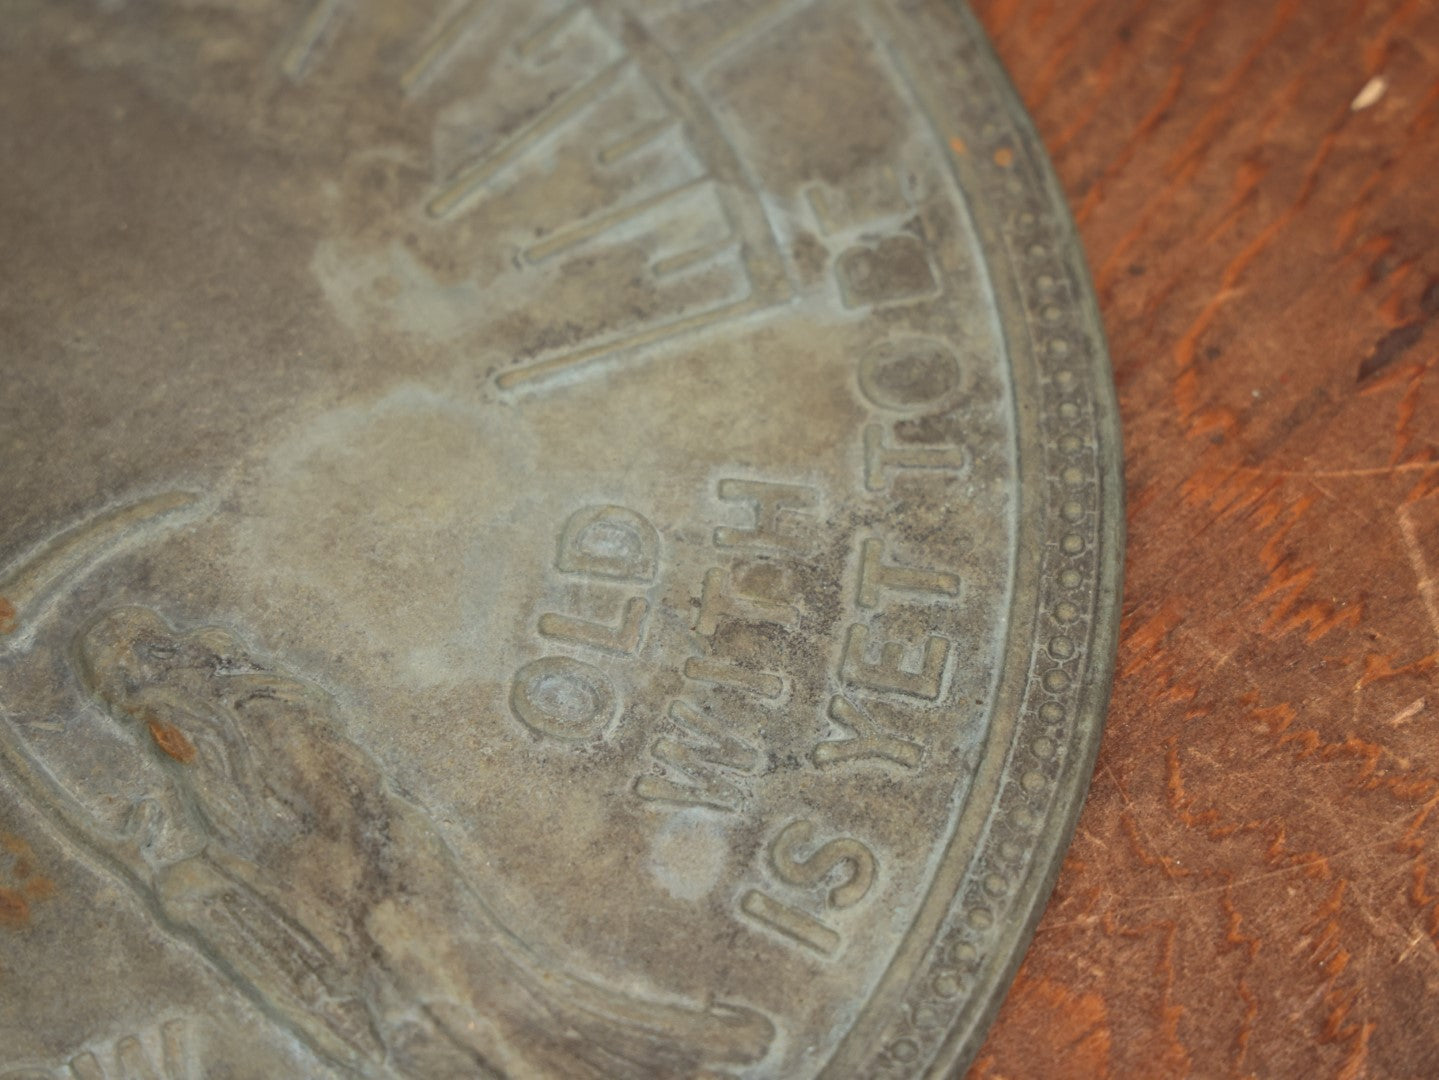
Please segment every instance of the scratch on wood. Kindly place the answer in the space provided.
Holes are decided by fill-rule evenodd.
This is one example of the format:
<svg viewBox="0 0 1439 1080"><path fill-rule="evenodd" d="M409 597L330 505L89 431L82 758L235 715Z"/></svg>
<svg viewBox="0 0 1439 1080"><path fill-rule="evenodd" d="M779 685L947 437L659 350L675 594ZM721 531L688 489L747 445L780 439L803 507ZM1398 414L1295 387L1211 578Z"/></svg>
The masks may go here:
<svg viewBox="0 0 1439 1080"><path fill-rule="evenodd" d="M1423 549L1421 545L1407 504L1401 504L1396 511L1396 519L1405 547L1416 577L1418 593L1427 612L1431 628L1439 639L1439 597L1436 597L1435 582L1428 569Z"/></svg>

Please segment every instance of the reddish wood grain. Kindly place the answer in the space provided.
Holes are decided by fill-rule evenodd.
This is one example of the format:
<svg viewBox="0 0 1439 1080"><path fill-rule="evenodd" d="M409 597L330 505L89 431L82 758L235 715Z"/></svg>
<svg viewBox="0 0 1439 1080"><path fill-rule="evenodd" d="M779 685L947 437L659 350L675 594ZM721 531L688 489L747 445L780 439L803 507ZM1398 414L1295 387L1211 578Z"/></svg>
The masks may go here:
<svg viewBox="0 0 1439 1080"><path fill-rule="evenodd" d="M977 0L975 5L1036 119L1077 214L1106 319L1125 424L1130 540L1122 641L1112 708L1089 803L1037 939L972 1075L976 1077L1439 1077L1439 407L1439 4L1426 0Z"/></svg>

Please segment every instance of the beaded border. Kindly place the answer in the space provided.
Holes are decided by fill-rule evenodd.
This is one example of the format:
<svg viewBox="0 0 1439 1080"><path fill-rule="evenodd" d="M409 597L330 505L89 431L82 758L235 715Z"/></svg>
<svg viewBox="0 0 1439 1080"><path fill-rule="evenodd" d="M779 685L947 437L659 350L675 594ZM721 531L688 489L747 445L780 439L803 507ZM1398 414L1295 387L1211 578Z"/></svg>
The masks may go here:
<svg viewBox="0 0 1439 1080"><path fill-rule="evenodd" d="M1040 562L1033 642L1013 741L1005 757L1003 779L980 840L938 934L916 967L896 1018L891 1019L861 1075L886 1078L913 1075L929 1067L962 1065L977 1052L1052 887L1059 858L1046 867L1034 856L1059 832L1058 856L1066 846L1091 772L1113 665L1114 611L1100 612L1100 581L1108 571L1118 584L1118 551L1123 545L1122 505L1117 491L1104 491L1107 468L1118 461L1118 434L1103 333L1068 213L1043 149L977 21L954 0L965 29L961 86L979 187L976 193L1002 223L999 235L1023 310L1024 343L1011 343L1011 357L1027 348L1038 375L1043 521L1035 528ZM1016 920L1027 923L1011 955L999 954L1000 937ZM1078 769L1077 788L1068 804L1062 797ZM1035 874L1050 878L1037 888L1023 888ZM1123 478L1113 467L1113 487Z"/></svg>

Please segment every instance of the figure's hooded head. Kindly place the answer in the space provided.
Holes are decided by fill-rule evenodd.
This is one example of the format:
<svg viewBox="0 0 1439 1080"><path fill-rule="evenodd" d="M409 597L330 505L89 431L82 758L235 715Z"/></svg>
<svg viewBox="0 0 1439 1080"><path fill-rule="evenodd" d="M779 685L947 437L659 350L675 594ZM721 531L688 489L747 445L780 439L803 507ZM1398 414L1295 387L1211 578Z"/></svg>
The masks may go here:
<svg viewBox="0 0 1439 1080"><path fill-rule="evenodd" d="M75 661L81 680L87 689L117 714L132 714L156 690L184 691L197 689L202 682L225 670L255 670L231 633L211 627L189 633L179 633L155 612L145 607L127 606L103 612L84 629L77 640Z"/></svg>
<svg viewBox="0 0 1439 1080"><path fill-rule="evenodd" d="M182 767L183 782L201 801L208 828L234 844L253 820L250 802L255 779L243 738L236 731L233 711L219 687L230 685L227 676L245 677L258 670L232 634L214 627L179 633L154 611L141 607L121 607L101 613L78 635L74 662L83 683L118 723L136 728L141 740L147 736L157 753Z"/></svg>

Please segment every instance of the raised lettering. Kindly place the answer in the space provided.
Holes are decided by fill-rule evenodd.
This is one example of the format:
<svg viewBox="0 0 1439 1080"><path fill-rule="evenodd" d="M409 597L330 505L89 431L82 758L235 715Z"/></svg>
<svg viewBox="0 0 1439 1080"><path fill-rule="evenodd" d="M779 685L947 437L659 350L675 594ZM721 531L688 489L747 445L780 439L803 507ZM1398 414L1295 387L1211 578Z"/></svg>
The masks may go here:
<svg viewBox="0 0 1439 1080"><path fill-rule="evenodd" d="M921 662L918 671L903 667L907 646L897 642L886 642L881 645L879 661L871 663L867 658L869 641L868 629L862 624L852 624L848 632L841 668L842 676L851 684L877 690L888 690L934 701L940 694L950 646L946 639L933 635L928 636L924 642Z"/></svg>
<svg viewBox="0 0 1439 1080"><path fill-rule="evenodd" d="M791 627L799 621L799 611L788 603L731 591L730 575L726 569L716 567L707 572L702 585L701 600L694 628L701 636L713 636L721 618L728 616L758 622L769 622Z"/></svg>
<svg viewBox="0 0 1439 1080"><path fill-rule="evenodd" d="M967 464L967 455L963 447L941 446L911 446L889 447L885 445L882 425L866 425L864 432L865 474L866 487L872 491L884 490L887 482L886 469L912 469L962 471Z"/></svg>
<svg viewBox="0 0 1439 1080"><path fill-rule="evenodd" d="M644 625L648 612L648 604L642 597L632 597L626 604L621 622L617 627L557 613L541 614L538 623L539 632L545 636L623 655L633 655L638 649L642 638Z"/></svg>
<svg viewBox="0 0 1439 1080"><path fill-rule="evenodd" d="M825 881L846 862L850 867L843 880L830 889L827 896L829 905L838 909L851 907L863 899L872 887L876 874L877 862L873 853L866 845L849 836L828 841L806 856L800 857L800 851L814 844L814 825L811 821L797 820L786 826L770 845L769 854L772 867L778 876L788 884L803 887L811 887Z"/></svg>
<svg viewBox="0 0 1439 1080"><path fill-rule="evenodd" d="M573 514L566 524L561 537L556 565L561 572L586 574L645 583L654 580L658 565L659 537L653 525L639 513L624 507L609 505L584 508Z"/></svg>
<svg viewBox="0 0 1439 1080"><path fill-rule="evenodd" d="M565 741L581 741L602 735L618 713L618 699L610 679L597 667L568 657L550 656L527 664L517 672L512 685L510 704L515 716L536 734Z"/></svg>
<svg viewBox="0 0 1439 1080"><path fill-rule="evenodd" d="M70 1070L77 1080L105 1080L105 1070L93 1053L86 1051L74 1057L70 1062Z"/></svg>
<svg viewBox="0 0 1439 1080"><path fill-rule="evenodd" d="M704 806L723 811L737 811L741 792L730 780L706 770L707 765L742 772L752 771L760 761L759 752L754 746L721 727L714 717L681 700L670 703L669 717L682 731L684 738L661 736L650 749L656 759L677 771L686 782L680 783L667 777L647 775L638 778L634 785L634 792L643 800L693 806Z"/></svg>
<svg viewBox="0 0 1439 1080"><path fill-rule="evenodd" d="M785 686L783 678L771 672L757 671L726 661L713 658L692 657L685 660L684 675L693 680L732 687L769 699L778 699L783 695Z"/></svg>
<svg viewBox="0 0 1439 1080"><path fill-rule="evenodd" d="M901 591L934 593L953 597L959 594L960 580L957 575L942 571L912 568L883 562L884 544L881 539L871 538L862 542L858 597L859 606L871 608L879 605L881 589L887 588Z"/></svg>
<svg viewBox="0 0 1439 1080"><path fill-rule="evenodd" d="M956 390L962 383L959 360L952 345L942 340L921 337L882 342L863 355L858 366L858 381L861 391L868 400L880 408L910 412L930 408Z"/></svg>
<svg viewBox="0 0 1439 1080"><path fill-rule="evenodd" d="M721 526L714 530L715 545L723 547L766 548L784 551L799 551L809 545L796 526L806 520L813 520L813 516L801 512L817 505L817 496L813 490L802 486L724 478L718 484L718 495L722 500L750 504L756 522L753 528L745 529Z"/></svg>
<svg viewBox="0 0 1439 1080"><path fill-rule="evenodd" d="M741 901L741 910L750 917L823 956L830 956L838 950L842 941L838 932L808 914L781 902L758 890L748 890Z"/></svg>
<svg viewBox="0 0 1439 1080"><path fill-rule="evenodd" d="M110 1043L74 1054L62 1068L65 1075L76 1080L105 1080L109 1077L121 1077L125 1080L187 1080L198 1075L189 1050L190 1035L187 1020L171 1019L156 1028L122 1036ZM0 1080L49 1080L57 1074L49 1067L35 1067L0 1073Z"/></svg>
<svg viewBox="0 0 1439 1080"><path fill-rule="evenodd" d="M854 733L846 738L827 740L816 746L811 753L811 760L821 768L847 763L874 760L886 760L911 770L919 766L924 750L918 743L895 736L881 730L868 713L841 695L836 695L831 700L828 713L834 721Z"/></svg>
<svg viewBox="0 0 1439 1080"><path fill-rule="evenodd" d="M858 245L848 248L836 259L835 269L844 305L850 308L910 300L934 294L938 287L925 245L921 239L908 233L884 238L874 245Z"/></svg>
<svg viewBox="0 0 1439 1080"><path fill-rule="evenodd" d="M123 1075L130 1077L143 1077L148 1074L154 1076L154 1071L142 1045L138 1037L130 1036L120 1040L116 1046L116 1058Z"/></svg>

